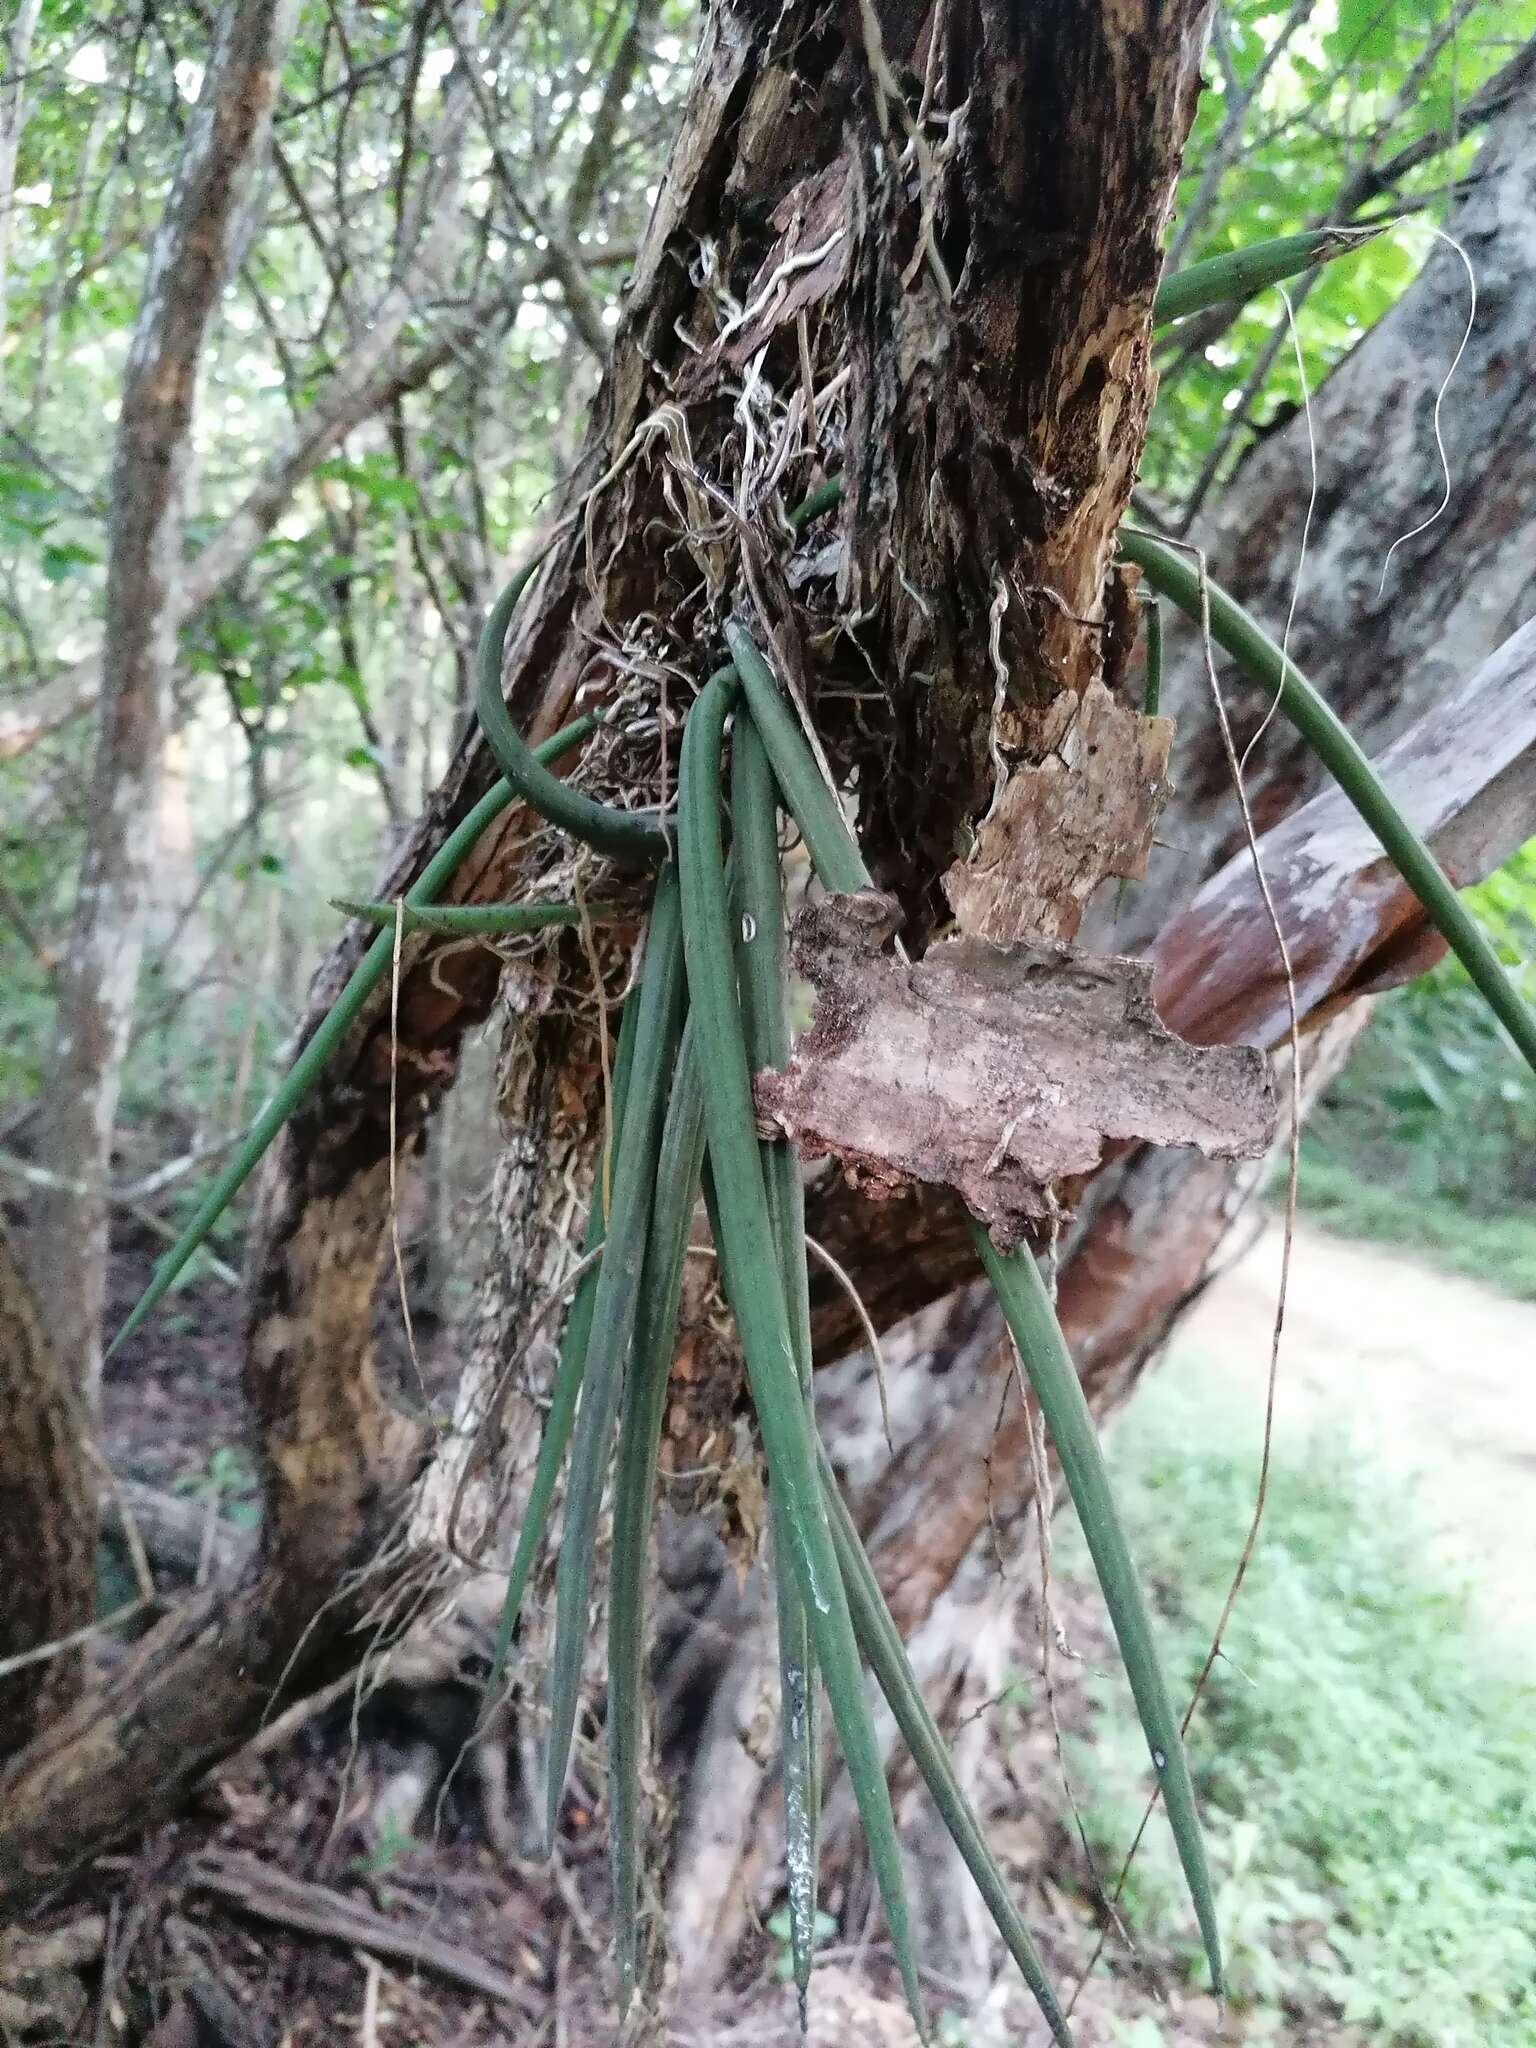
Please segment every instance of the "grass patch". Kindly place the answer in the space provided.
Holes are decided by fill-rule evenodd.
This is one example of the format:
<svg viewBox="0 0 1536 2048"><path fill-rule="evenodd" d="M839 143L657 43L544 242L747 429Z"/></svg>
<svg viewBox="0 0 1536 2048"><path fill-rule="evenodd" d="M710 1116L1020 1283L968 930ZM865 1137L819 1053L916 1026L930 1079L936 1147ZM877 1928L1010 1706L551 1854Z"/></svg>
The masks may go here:
<svg viewBox="0 0 1536 2048"><path fill-rule="evenodd" d="M1296 2021L1339 2019L1367 2042L1415 2048L1529 2048L1536 2035L1536 1690L1497 1664L1456 1588L1427 1565L1407 1490L1360 1465L1336 1442L1279 1448L1264 1535L1193 1735L1191 1760L1206 1816L1234 2002L1246 2012L1245 2040L1289 2038ZM1234 1418L1217 1382L1185 1372L1144 1392L1113 1439L1111 1463L1124 1514L1160 1615L1170 1672L1186 1686L1198 1671L1252 1507L1256 1451L1251 1424ZM1133 1834L1146 1795L1147 1755L1123 1681L1109 1670L1089 1678L1095 1724L1072 1758L1090 1838L1111 1871ZM1131 1926L1199 1982L1202 1964L1170 1837L1160 1815L1146 1838L1126 1892ZM1062 1528L1057 1565L1086 1582L1086 1558L1077 1529Z"/></svg>
<svg viewBox="0 0 1536 2048"><path fill-rule="evenodd" d="M1444 1197L1414 1195L1397 1186L1364 1180L1350 1167L1304 1144L1299 1183L1300 1206L1313 1220L1340 1235L1412 1250L1442 1269L1464 1275L1520 1300L1536 1300L1536 1214L1474 1215Z"/></svg>

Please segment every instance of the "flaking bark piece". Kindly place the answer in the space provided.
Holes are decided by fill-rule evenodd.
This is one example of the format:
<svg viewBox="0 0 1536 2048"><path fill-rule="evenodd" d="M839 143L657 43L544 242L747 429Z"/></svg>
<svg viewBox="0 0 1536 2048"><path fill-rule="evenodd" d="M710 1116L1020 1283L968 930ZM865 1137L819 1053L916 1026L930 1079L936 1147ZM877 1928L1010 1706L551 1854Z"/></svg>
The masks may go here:
<svg viewBox="0 0 1536 2048"><path fill-rule="evenodd" d="M1050 1212L1052 1183L1093 1170L1108 1139L1196 1146L1212 1157L1261 1155L1275 1135L1275 1108L1267 1056L1249 1047L1194 1048L1168 1033L1154 1012L1148 965L1039 938L1002 946L965 936L938 943L915 965L882 950L898 918L895 899L872 891L822 900L800 911L791 930L791 961L814 992L814 1012L785 1069L758 1073L755 1098L764 1130L787 1135L804 1156L835 1155L854 1184L875 1195L918 1181L952 1186L1006 1247Z"/></svg>
<svg viewBox="0 0 1536 2048"><path fill-rule="evenodd" d="M723 363L739 370L781 328L814 307L845 283L850 251L850 161L845 151L823 170L798 182L774 210L770 220L780 232L754 278L736 322L683 373L683 389L690 395L707 387Z"/></svg>
<svg viewBox="0 0 1536 2048"><path fill-rule="evenodd" d="M962 931L1001 942L1037 935L1073 939L1089 898L1106 877L1142 878L1156 821L1169 790L1167 769L1174 721L1145 715L1117 703L1105 685L1094 681L1079 699L1057 699L1071 709L1070 721L1049 760L1014 772L992 817L981 827L970 859L952 866L942 878L945 892Z"/></svg>

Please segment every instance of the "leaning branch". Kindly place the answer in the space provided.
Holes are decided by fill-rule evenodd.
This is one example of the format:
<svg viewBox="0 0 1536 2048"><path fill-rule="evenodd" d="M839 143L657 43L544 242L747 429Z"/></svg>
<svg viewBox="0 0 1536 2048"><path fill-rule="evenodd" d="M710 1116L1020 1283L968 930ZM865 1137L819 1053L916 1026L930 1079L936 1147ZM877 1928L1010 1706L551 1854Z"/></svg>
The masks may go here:
<svg viewBox="0 0 1536 2048"><path fill-rule="evenodd" d="M1536 822L1536 621L1509 639L1457 688L1438 700L1374 764L1385 786L1453 877L1463 888L1489 875L1529 837ZM1314 1031L1359 998L1416 977L1444 953L1444 943L1344 796L1330 788L1272 829L1259 846L1293 962L1304 1031ZM1285 993L1271 926L1245 849L1161 933L1154 951L1154 997L1163 1023L1192 1043L1276 1045L1286 1036ZM849 1268L873 1321L883 1329L953 1290L970 1270L962 1205L929 1189L875 1204L848 1203L832 1191L811 1196L807 1226ZM864 1339L841 1291L819 1276L812 1283L817 1359L836 1359ZM1138 1285L1128 1264L1111 1256L1114 1287ZM1231 1176L1217 1167L1205 1179L1223 1189ZM1120 1327L1106 1311L1104 1329Z"/></svg>

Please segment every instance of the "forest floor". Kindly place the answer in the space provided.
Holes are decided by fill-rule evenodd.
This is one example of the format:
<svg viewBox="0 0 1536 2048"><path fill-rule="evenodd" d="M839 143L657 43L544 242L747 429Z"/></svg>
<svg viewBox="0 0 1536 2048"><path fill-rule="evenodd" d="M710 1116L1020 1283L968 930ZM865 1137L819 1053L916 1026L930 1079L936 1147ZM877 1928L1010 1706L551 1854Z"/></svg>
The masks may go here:
<svg viewBox="0 0 1536 2048"><path fill-rule="evenodd" d="M346 1702L287 1744L218 1772L194 1814L102 1873L102 1883L141 1902L139 1958L120 1980L119 2006L157 2015L95 2038L150 2041L160 2048L204 2038L255 2048L355 2039L371 2048L425 2048L562 2039L577 2048L617 2039L610 2016L592 2005L585 1945L602 1910L601 1826L567 1852L563 1870L496 1857L485 1840L472 1796L451 1795L434 1840L419 1840L380 1819L403 1774L420 1766L420 1734L383 1721L354 1741ZM1536 1514L1536 1386L1530 1377L1536 1310L1389 1252L1332 1238L1303 1223L1297 1235L1277 1410L1281 1436L1339 1425L1368 1456L1413 1481L1437 1546L1469 1576L1489 1632L1512 1647L1536 1641L1536 1586L1528 1573ZM206 1274L112 1365L105 1402L113 1464L157 1486L242 1506L244 1421L238 1381L239 1322L234 1291ZM1212 1284L1181 1332L1169 1380L1219 1369L1259 1438L1280 1239L1272 1226ZM1080 2048L1207 2048L1256 2040L1240 2014L1220 2018L1210 1998L1116 1962L1090 1985L1076 2018ZM1042 1886L1035 1868L1060 1826L1052 1750L1029 1741L1012 1768L1037 1773L1000 1844L1042 1925L1048 1967L1069 1983L1093 1934L1087 1898ZM906 2046L914 2037L891 1991L837 1960L818 1977L813 2042ZM449 1965L483 1960L518 1980L526 1998L518 2014L427 1967L369 1949L367 1926L347 1924L348 1903L447 1945ZM794 2042L791 2000L767 1967L776 1953L765 1937L752 1992L733 2009L694 2012L673 2043ZM973 2048L1037 2038L1012 1994L989 2015L952 2025L941 2038ZM1058 1617L1093 1666L1101 1662L1092 1598L1069 1581L1056 1589ZM126 1308L158 1247L132 1234L120 1246L113 1308ZM1299 2019L1261 2037L1284 2048L1367 2041L1366 2034ZM282 1884L299 1878L321 1887L301 1908L335 1916L321 1938L283 1920ZM1066 1683L1058 1700L1069 1737L1088 1732L1093 1711L1081 1685ZM441 1334L433 1370L452 1370Z"/></svg>

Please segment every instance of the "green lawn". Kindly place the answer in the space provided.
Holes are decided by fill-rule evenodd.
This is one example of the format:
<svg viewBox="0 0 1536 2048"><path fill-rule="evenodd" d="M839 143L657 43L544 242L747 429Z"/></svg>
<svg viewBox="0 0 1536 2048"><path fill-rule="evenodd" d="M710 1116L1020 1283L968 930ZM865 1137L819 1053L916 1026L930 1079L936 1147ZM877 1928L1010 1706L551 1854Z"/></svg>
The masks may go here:
<svg viewBox="0 0 1536 2048"><path fill-rule="evenodd" d="M1399 1247L1421 1254L1428 1263L1465 1275L1521 1300L1536 1300L1536 1212L1473 1215L1443 1195L1416 1196L1391 1183L1374 1182L1304 1142L1299 1187L1302 1213L1336 1234Z"/></svg>
<svg viewBox="0 0 1536 2048"><path fill-rule="evenodd" d="M1191 1742L1221 1893L1230 1982L1245 2041L1330 2039L1341 2020L1361 2042L1431 2048L1529 2048L1536 2039L1536 1690L1479 1640L1471 1609L1422 1559L1411 1500L1398 1486L1353 1462L1347 1444L1281 1445L1264 1534ZM1162 1640L1176 1686L1188 1687L1201 1662L1253 1504L1256 1455L1252 1422L1233 1417L1217 1376L1179 1365L1140 1395L1111 1440L1112 1467L1137 1552L1162 1621ZM1090 1678L1095 1722L1071 1759L1094 1849L1112 1872L1133 1832L1145 1798L1146 1752L1121 1678L1108 1672ZM1126 1907L1142 1937L1199 1982L1200 1957L1170 1840L1159 1816L1132 1872ZM1057 1569L1087 1577L1076 1526L1061 1530ZM1163 2039L1154 2022L1140 2020L1127 2036L1140 2047Z"/></svg>

